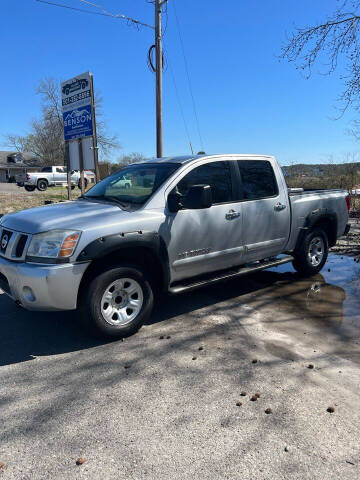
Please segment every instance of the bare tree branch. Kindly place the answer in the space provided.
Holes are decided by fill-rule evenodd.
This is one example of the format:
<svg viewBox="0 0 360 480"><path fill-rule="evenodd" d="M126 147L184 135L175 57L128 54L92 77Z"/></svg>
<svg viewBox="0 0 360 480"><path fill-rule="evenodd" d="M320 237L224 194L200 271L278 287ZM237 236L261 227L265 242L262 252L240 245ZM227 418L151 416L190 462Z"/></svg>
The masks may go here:
<svg viewBox="0 0 360 480"><path fill-rule="evenodd" d="M333 14L320 24L303 28L296 28L294 33L288 38L286 43L283 47L280 57L294 63L308 79L311 75L314 64L319 63L326 67L324 74L331 74L337 69L341 58L345 66L341 77L344 82L344 89L340 97L341 111L344 112L351 104L356 108L360 108L360 46L359 42L360 24L360 0L343 0Z"/></svg>

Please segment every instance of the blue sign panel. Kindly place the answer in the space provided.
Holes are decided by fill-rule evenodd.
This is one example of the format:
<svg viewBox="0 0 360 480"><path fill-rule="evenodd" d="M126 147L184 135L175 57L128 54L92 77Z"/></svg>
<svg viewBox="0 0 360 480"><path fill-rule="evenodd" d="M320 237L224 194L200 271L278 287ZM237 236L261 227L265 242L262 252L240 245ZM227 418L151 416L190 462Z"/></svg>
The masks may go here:
<svg viewBox="0 0 360 480"><path fill-rule="evenodd" d="M70 140L89 136L93 135L93 121L92 110L91 105L78 106L80 107L70 110L63 113L63 117L64 133L65 140Z"/></svg>

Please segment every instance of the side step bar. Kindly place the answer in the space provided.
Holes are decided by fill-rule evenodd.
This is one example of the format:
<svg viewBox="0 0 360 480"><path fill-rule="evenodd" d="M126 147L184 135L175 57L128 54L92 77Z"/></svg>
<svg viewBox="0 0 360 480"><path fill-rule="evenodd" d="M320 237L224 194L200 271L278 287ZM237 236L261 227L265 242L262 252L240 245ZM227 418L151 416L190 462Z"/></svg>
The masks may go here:
<svg viewBox="0 0 360 480"><path fill-rule="evenodd" d="M229 279L273 267L288 263L294 260L293 256L288 255L280 258L246 265L241 267L220 272L216 272L200 277L195 280L191 279L187 282L175 284L169 288L169 293L176 294L202 287L203 286L212 284Z"/></svg>

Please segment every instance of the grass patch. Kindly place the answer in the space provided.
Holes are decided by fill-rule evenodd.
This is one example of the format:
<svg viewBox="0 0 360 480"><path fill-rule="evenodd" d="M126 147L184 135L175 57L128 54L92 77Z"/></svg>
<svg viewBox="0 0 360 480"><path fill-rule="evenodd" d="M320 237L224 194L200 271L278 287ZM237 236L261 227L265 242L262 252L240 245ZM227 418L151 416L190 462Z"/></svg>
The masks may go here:
<svg viewBox="0 0 360 480"><path fill-rule="evenodd" d="M35 192L27 192L21 188L17 193L0 193L0 213L3 214L16 212L22 210L45 205L45 201L59 202L62 201L67 201L68 199L67 189L60 187L52 187L44 192L33 191ZM71 191L71 200L76 200L81 194L80 189L76 188Z"/></svg>

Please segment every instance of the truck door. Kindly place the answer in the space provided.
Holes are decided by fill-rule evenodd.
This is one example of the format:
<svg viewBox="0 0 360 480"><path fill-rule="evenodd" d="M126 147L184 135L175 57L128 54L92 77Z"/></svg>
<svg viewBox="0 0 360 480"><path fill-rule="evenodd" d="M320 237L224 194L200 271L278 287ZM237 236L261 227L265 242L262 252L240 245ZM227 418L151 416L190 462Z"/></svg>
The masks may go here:
<svg viewBox="0 0 360 480"><path fill-rule="evenodd" d="M290 228L290 216L288 194L283 184L278 184L271 162L264 160L238 160L241 179L243 223L243 237L245 249L244 256L246 262L263 259L270 256L275 256L282 252L287 242Z"/></svg>
<svg viewBox="0 0 360 480"><path fill-rule="evenodd" d="M56 184L60 184L66 181L66 178L65 171L64 167L54 167L54 181Z"/></svg>
<svg viewBox="0 0 360 480"><path fill-rule="evenodd" d="M166 220L159 232L167 244L172 282L178 280L230 267L241 263L243 250L242 241L242 226L241 203L234 201L236 185L235 185L234 171L236 174L236 163L227 161L215 161L195 167L178 181L177 186L172 186L167 193L171 192L175 187L181 195L186 195L190 187L194 185L210 185L212 192L213 204L210 208L196 210L182 209L176 213L170 213L166 208Z"/></svg>

